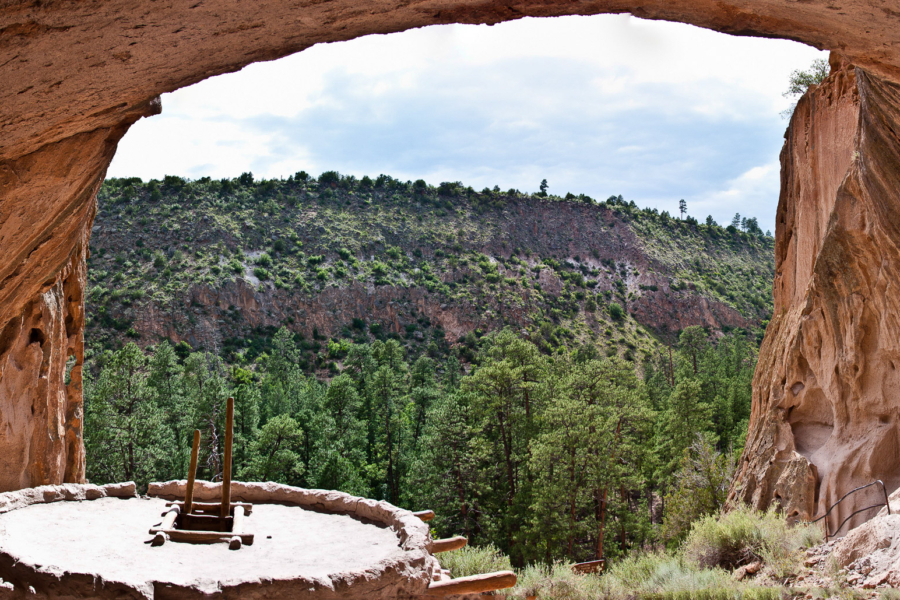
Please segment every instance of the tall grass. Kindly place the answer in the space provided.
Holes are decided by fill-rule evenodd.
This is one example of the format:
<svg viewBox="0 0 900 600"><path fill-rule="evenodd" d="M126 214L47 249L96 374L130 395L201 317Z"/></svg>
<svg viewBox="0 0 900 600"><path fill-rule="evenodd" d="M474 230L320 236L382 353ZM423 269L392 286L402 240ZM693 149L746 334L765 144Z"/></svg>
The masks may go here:
<svg viewBox="0 0 900 600"><path fill-rule="evenodd" d="M766 512L759 512L745 506L741 506L721 516L708 516L698 521L693 525L683 548L683 556L703 568L718 567L732 569L757 561L764 563L776 576L783 576L796 572L800 565L798 552L802 548L812 546L822 541L822 533L816 526L790 526L774 508Z"/></svg>
<svg viewBox="0 0 900 600"><path fill-rule="evenodd" d="M751 582L737 582L730 569L757 561L762 562L768 572L777 577L796 572L800 565L800 549L822 542L821 530L813 526L790 526L776 511L758 512L746 507L740 507L724 515L707 517L696 522L681 549L677 553L659 552L636 553L612 564L604 575L582 575L572 572L570 565L559 563L551 565L530 565L518 571L518 584L513 588L496 592L496 596L511 599L537 598L541 600L780 600L791 596L786 588L755 585ZM440 561L455 577L511 569L509 559L493 546L482 548L466 548L440 555ZM893 596L884 596L883 600L893 600Z"/></svg>
<svg viewBox="0 0 900 600"><path fill-rule="evenodd" d="M505 570L513 570L508 556L503 555L501 551L491 544L483 547L474 547L466 546L461 549L447 552L441 554L439 560L444 569L448 569L454 578Z"/></svg>

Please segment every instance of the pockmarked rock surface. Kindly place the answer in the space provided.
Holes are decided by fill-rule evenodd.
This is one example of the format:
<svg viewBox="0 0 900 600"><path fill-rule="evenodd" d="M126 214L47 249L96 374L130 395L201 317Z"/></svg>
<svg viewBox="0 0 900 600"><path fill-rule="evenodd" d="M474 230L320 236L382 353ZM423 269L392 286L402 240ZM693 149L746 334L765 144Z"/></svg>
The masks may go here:
<svg viewBox="0 0 900 600"><path fill-rule="evenodd" d="M790 122L782 155L782 188L777 216L774 313L761 348L753 385L753 405L749 436L731 496L762 508L777 501L793 519L808 520L823 514L849 490L882 479L889 493L900 487L900 420L897 401L900 390L900 245L900 145L897 132L900 121L900 87L832 55L832 75L802 98ZM854 511L885 501L881 486L872 486L844 500L827 518L830 535L841 534L874 516L877 508L855 515L840 531L836 530Z"/></svg>
<svg viewBox="0 0 900 600"><path fill-rule="evenodd" d="M575 4L544 0L420 0L361 4L350 0L315 3L275 0L246 3L211 0L195 4L110 0L97 4L11 0L0 5L0 172L0 457L0 490L83 479L80 372L82 360L84 262L95 206L94 195L121 137L138 118L159 112L158 95L257 61L274 59L318 44L442 23L493 23L525 17L630 12L638 17L686 22L727 33L791 39L838 52L846 61L827 82L803 98L791 123L783 157L783 184L777 228L779 273L776 283L776 309L760 356L750 437L732 495L762 506L778 500L797 518L808 516L860 481L881 475L896 487L898 413L891 402L897 391L897 263L900 237L896 190L900 188L900 155L897 150L900 10L890 2L847 0L837 5L818 1L768 0L589 0ZM834 519L859 506L850 501Z"/></svg>
<svg viewBox="0 0 900 600"><path fill-rule="evenodd" d="M428 551L428 527L409 512L388 504L321 490L307 490L269 483L234 483L234 499L253 501L253 511L246 519L245 531L254 533L254 543L232 552L226 544L193 544L170 542L156 548L150 545L149 527L160 524L166 503L164 498L134 496L133 484L125 498L97 493L78 493L83 486L67 486L72 492L68 496L56 494L48 499L39 493L40 502L19 501L15 507L0 513L0 578L20 590L34 589L33 597L213 598L236 595L255 598L408 598L422 594L440 566ZM184 482L153 483L149 493L183 499ZM221 486L200 482L198 499L219 500ZM4 497L28 496L23 491L0 494L0 508Z"/></svg>

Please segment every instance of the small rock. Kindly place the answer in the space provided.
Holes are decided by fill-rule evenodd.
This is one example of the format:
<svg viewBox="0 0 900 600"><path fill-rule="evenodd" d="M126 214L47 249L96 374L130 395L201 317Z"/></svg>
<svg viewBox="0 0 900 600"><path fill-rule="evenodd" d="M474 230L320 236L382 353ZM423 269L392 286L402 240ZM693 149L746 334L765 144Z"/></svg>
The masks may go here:
<svg viewBox="0 0 900 600"><path fill-rule="evenodd" d="M734 572L733 576L737 581L741 581L749 575L751 576L756 574L762 567L762 562L757 561L741 567Z"/></svg>

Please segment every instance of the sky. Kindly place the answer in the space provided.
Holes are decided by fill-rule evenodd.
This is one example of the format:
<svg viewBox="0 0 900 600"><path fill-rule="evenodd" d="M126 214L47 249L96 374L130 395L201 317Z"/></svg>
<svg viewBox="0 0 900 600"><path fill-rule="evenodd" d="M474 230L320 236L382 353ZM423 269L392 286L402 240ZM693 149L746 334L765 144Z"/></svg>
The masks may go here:
<svg viewBox="0 0 900 600"><path fill-rule="evenodd" d="M681 24L642 20L626 15L600 16L527 19L495 25L445 25L318 46L276 61L253 64L236 73L219 76L162 97L163 114L137 122L122 141L107 175L161 179L165 175L224 178L250 171L258 178L284 178L303 169L314 176L330 169L359 177L384 173L401 180L460 181L479 190L489 186L535 192L545 178L551 194L584 193L601 200L613 194L675 214L683 197L690 215L727 224L736 212L758 218L761 228L773 230L780 183L778 158L787 121L780 113L792 104L783 96L791 72L828 55L795 42L731 36Z"/></svg>

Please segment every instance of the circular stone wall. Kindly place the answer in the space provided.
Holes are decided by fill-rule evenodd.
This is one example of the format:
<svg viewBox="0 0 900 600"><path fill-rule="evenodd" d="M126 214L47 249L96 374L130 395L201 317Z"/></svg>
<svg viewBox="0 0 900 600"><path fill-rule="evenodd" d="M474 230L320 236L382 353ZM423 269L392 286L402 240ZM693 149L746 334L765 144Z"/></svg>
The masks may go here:
<svg viewBox="0 0 900 600"><path fill-rule="evenodd" d="M354 497L338 492L303 489L269 483L233 483L233 500L254 503L252 514L245 520L245 531L255 534L254 543L232 552L226 544L188 544L171 541L159 547L151 547L149 529L161 522L167 499L183 499L184 481L151 484L148 497L136 497L133 484L104 487L72 485L42 487L0 494L0 576L8 588L0 588L0 596L25 592L45 597L189 598L210 597L272 598L408 598L423 594L438 564L428 551L428 527L411 513L386 503ZM219 500L220 486L198 481L195 500Z"/></svg>

